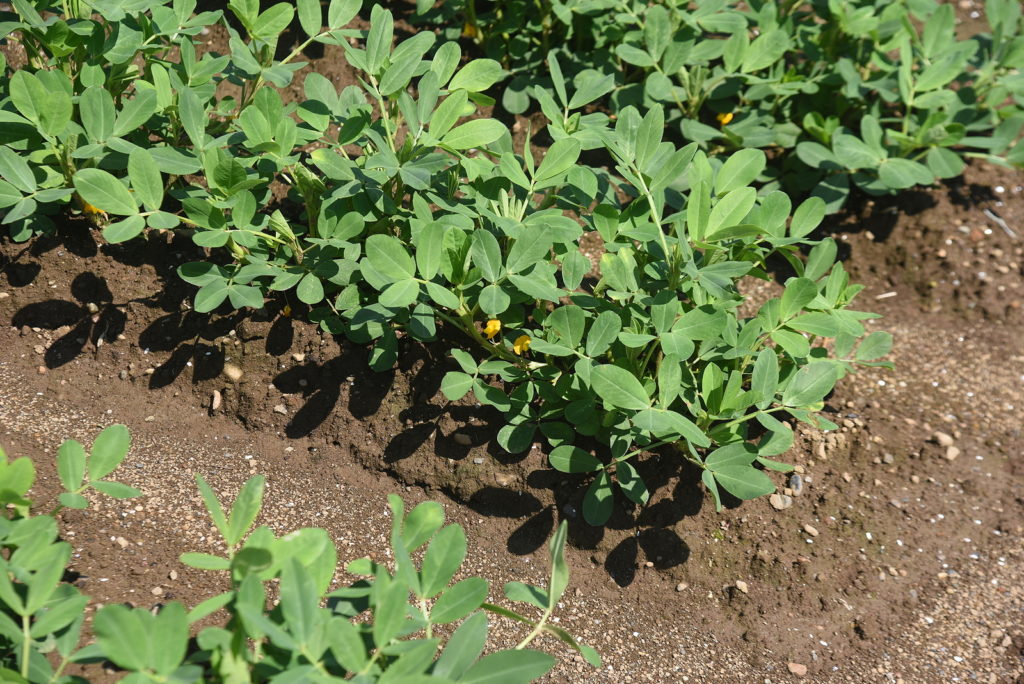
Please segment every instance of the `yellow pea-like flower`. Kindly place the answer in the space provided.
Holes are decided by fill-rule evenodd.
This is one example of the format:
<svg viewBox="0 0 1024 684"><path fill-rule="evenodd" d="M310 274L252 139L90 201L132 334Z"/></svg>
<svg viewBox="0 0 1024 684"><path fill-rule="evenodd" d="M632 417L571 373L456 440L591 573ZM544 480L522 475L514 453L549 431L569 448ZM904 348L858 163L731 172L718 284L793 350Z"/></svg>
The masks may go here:
<svg viewBox="0 0 1024 684"><path fill-rule="evenodd" d="M469 22L465 22L464 25L462 35L468 38L476 38L479 32L477 26Z"/></svg>
<svg viewBox="0 0 1024 684"><path fill-rule="evenodd" d="M727 125L732 121L734 117L734 113L730 112L724 113L719 113L716 117L719 123L723 126Z"/></svg>
<svg viewBox="0 0 1024 684"><path fill-rule="evenodd" d="M488 339L492 339L501 331L501 321L497 319L490 319L484 327L483 333Z"/></svg>
<svg viewBox="0 0 1024 684"><path fill-rule="evenodd" d="M292 313L292 309L290 305L286 304L281 310L281 314L286 317L291 317Z"/></svg>
<svg viewBox="0 0 1024 684"><path fill-rule="evenodd" d="M514 341L513 350L516 355L521 355L530 349L531 338L527 335L521 335Z"/></svg>

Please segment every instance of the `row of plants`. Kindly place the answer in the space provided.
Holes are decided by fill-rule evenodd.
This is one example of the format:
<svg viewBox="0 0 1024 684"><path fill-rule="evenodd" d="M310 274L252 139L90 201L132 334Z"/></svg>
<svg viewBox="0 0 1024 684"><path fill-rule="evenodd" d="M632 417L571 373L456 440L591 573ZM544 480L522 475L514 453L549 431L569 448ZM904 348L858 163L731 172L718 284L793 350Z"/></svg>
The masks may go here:
<svg viewBox="0 0 1024 684"><path fill-rule="evenodd" d="M564 81L600 85L599 111L617 114L630 105L645 111L662 104L670 129L715 156L746 148L764 148L773 159L763 186L822 197L830 213L842 208L853 188L876 196L961 175L965 156L1024 167L1024 146L1018 140L1024 121L1024 38L1021 27L1021 4L1016 0L988 0L984 3L989 32L958 41L954 5L933 0L814 0L807 2L700 0L516 0L478 4L476 0L417 0L420 21L446 26L448 35L464 34L510 71L499 103L507 112L523 113L536 103L552 121L569 116ZM585 143L589 136L570 124L567 132Z"/></svg>
<svg viewBox="0 0 1024 684"><path fill-rule="evenodd" d="M225 556L185 552L180 561L195 568L224 573L230 580L230 589L189 608L174 600L154 610L109 603L96 611L87 626L89 599L64 575L72 557L72 546L61 538L57 515L64 508L87 509L89 489L121 500L141 495L136 489L107 479L129 453L130 437L126 426L114 425L100 432L89 452L76 440L65 441L57 452L57 472L64 491L51 514L34 513L28 496L36 475L32 460L24 457L10 461L0 449L0 677L9 684L70 684L89 680L67 674L68 668L100 664L121 669L124 682L198 683L203 682L303 682L517 684L536 680L556 665L553 655L526 648L541 635L552 636L578 651L596 668L601 657L550 620L568 584L569 571L564 558L565 522L549 541L551 576L546 588L511 581L504 586L505 599L540 613L536 620L489 601L490 583L481 577L456 578L467 555L467 538L460 524L445 524L443 508L435 502L423 502L407 512L401 498L391 495L391 563L386 565L364 558L348 562L343 571L357 579L338 585L336 547L323 528L302 528L276 538L269 526L257 525L266 480L259 475L244 483L226 512L210 486L197 474L196 480L206 508L226 547ZM526 625L529 631L514 649L495 650L488 640L488 613ZM198 622L222 610L228 616L220 625L198 628ZM95 637L83 646L83 630Z"/></svg>
<svg viewBox="0 0 1024 684"><path fill-rule="evenodd" d="M858 365L879 365L891 346L891 335L863 327L875 315L850 308L861 287L849 282L832 239L811 239L829 208L820 196L794 204L789 194L772 188L768 155L756 147L713 156L696 141L680 146L666 132L666 109L654 102L643 111L627 104L614 118L587 110L607 92L608 78L592 74L553 83L561 104L545 128L516 143L504 123L476 115L495 101L485 93L506 75L497 60L464 58L459 45L423 31L395 44L392 12L373 4L368 30L344 29L360 10L360 0L331 0L325 15L317 0L260 7L257 0L237 0L227 6L235 23L215 11L194 15L195 0L140 4L109 0L99 21L84 4L43 16L48 0L17 0L17 21L5 24L25 47L30 63L1 78L0 201L16 239L26 238L69 204L93 218L110 242L129 240L145 232L187 229L211 258L181 266L180 276L197 287L197 312L262 307L274 297L305 306L322 329L372 346L371 367L382 371L396 364L402 338L429 343L446 330L456 368L445 375L441 390L452 401L471 395L507 418L496 439L504 449L519 454L539 439L548 445L553 468L588 477L583 512L587 522L601 526L612 515L617 491L637 505L650 497L634 461L645 452L665 448L698 468L718 507L724 492L744 500L775 491L766 470L789 470L775 459L793 444L792 419L831 429L817 413L838 379ZM303 48L313 41L341 46L360 83L340 91L314 71L303 76L304 101L284 104L278 89L290 83ZM793 269L780 295L745 313L742 279L770 279L772 258ZM230 54L197 54L191 37L218 21L230 35ZM281 60L278 41L296 15L307 38ZM602 244L598 270L579 247L589 235ZM529 141L539 132L553 141L537 164ZM221 95L223 84L236 85L235 96Z"/></svg>

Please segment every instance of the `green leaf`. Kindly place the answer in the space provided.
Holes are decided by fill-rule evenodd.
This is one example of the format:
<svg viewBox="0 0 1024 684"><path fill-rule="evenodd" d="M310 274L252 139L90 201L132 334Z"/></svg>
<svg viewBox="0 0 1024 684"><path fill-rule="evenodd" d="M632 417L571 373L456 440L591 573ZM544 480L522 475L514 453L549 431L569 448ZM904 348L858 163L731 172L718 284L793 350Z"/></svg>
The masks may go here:
<svg viewBox="0 0 1024 684"><path fill-rule="evenodd" d="M228 518L225 539L230 546L234 546L238 544L255 520L260 511L265 483L265 476L259 475L251 478L245 483L239 492L233 504Z"/></svg>
<svg viewBox="0 0 1024 684"><path fill-rule="evenodd" d="M480 607L487 597L489 585L485 579L478 577L470 577L453 585L443 592L436 601L430 613L430 618L433 623L444 624L461 619Z"/></svg>
<svg viewBox="0 0 1024 684"><path fill-rule="evenodd" d="M457 90L444 99L431 116L429 124L429 131L435 138L442 138L449 132L456 121L460 118L468 100L468 96L466 90Z"/></svg>
<svg viewBox="0 0 1024 684"><path fill-rule="evenodd" d="M762 471L750 466L738 465L728 465L718 468L713 471L715 481L731 494L742 500L748 500L773 493L775 489L775 485L767 475Z"/></svg>
<svg viewBox="0 0 1024 684"><path fill-rule="evenodd" d="M720 199L711 210L704 235L711 235L720 229L740 224L755 204L757 193L753 187L741 187L731 191Z"/></svg>
<svg viewBox="0 0 1024 684"><path fill-rule="evenodd" d="M596 317L586 337L586 355L593 357L604 353L616 339L621 329L621 320L618 314L613 311L604 311Z"/></svg>
<svg viewBox="0 0 1024 684"><path fill-rule="evenodd" d="M957 177L961 175L965 167L964 161L957 153L950 149L941 147L933 147L928 150L926 157L926 164L929 170L935 177L944 179Z"/></svg>
<svg viewBox="0 0 1024 684"><path fill-rule="evenodd" d="M790 235L793 237L804 237L816 228L821 222L825 215L826 206L824 200L819 197L811 197L806 200L798 207L793 216L790 227Z"/></svg>
<svg viewBox="0 0 1024 684"><path fill-rule="evenodd" d="M502 265L501 249L495 236L489 230L477 230L473 232L470 253L474 265L480 268L483 275L486 280L493 283L499 279Z"/></svg>
<svg viewBox="0 0 1024 684"><path fill-rule="evenodd" d="M603 469L591 484L584 496L583 505L583 515L588 524L595 526L603 526L612 515L614 500L609 474Z"/></svg>
<svg viewBox="0 0 1024 684"><path fill-rule="evenodd" d="M318 35L322 27L323 16L320 4L320 0L298 0L296 2L300 25L305 33L310 37L314 37Z"/></svg>
<svg viewBox="0 0 1024 684"><path fill-rule="evenodd" d="M323 300L325 295L323 284L319 277L313 271L305 274L299 282L296 288L296 295L301 302L311 305L317 304Z"/></svg>
<svg viewBox="0 0 1024 684"><path fill-rule="evenodd" d="M145 218L140 215L135 215L118 222L112 223L103 228L103 236L109 243L120 243L134 238L141 234L145 228L146 224Z"/></svg>
<svg viewBox="0 0 1024 684"><path fill-rule="evenodd" d="M66 507L80 510L88 507L88 500L83 496L79 494L75 494L64 492L58 498L61 504Z"/></svg>
<svg viewBox="0 0 1024 684"><path fill-rule="evenodd" d="M479 296L479 304L484 313L490 316L497 316L506 311L511 303L511 299L507 293L497 284L490 284L482 289Z"/></svg>
<svg viewBox="0 0 1024 684"><path fill-rule="evenodd" d="M415 275L415 263L406 250L404 245L396 238L390 235L376 234L368 237L365 244L366 256L372 266L382 274L394 281L412 279Z"/></svg>
<svg viewBox="0 0 1024 684"><path fill-rule="evenodd" d="M141 492L135 488L121 483L109 481L95 481L90 483L93 488L102 493L113 498L120 499L126 499L141 496Z"/></svg>
<svg viewBox="0 0 1024 684"><path fill-rule="evenodd" d="M448 90L453 91L461 89L471 92L483 92L505 77L506 73L497 61L490 59L474 59L464 66L450 81Z"/></svg>
<svg viewBox="0 0 1024 684"><path fill-rule="evenodd" d="M592 386L599 396L609 404L617 408L638 410L648 408L650 404L650 400L640 381L630 372L620 367L608 364L603 364L595 367L592 371Z"/></svg>
<svg viewBox="0 0 1024 684"><path fill-rule="evenodd" d="M16 70L10 80L9 87L10 99L21 114L38 125L40 131L46 136L52 138L61 134L71 120L73 109L71 97L63 87L49 88L43 84L39 77L25 70ZM62 73L56 77L66 81L67 77Z"/></svg>
<svg viewBox="0 0 1024 684"><path fill-rule="evenodd" d="M838 378L836 368L833 363L825 361L815 361L801 368L793 377L783 394L782 403L787 406L802 408L818 403L832 390Z"/></svg>
<svg viewBox="0 0 1024 684"><path fill-rule="evenodd" d="M103 211L108 213L122 215L132 215L138 213L138 206L135 199L123 183L106 171L94 168L88 168L77 171L73 178L74 187L85 201Z"/></svg>
<svg viewBox="0 0 1024 684"><path fill-rule="evenodd" d="M581 144L574 138L562 138L549 147L534 175L534 181L540 187L544 187L547 182L556 178L570 169L576 164L582 149Z"/></svg>
<svg viewBox="0 0 1024 684"><path fill-rule="evenodd" d="M935 180L932 173L925 165L906 159L892 158L884 161L878 168L879 180L889 188L898 189L910 188L916 185L929 185Z"/></svg>
<svg viewBox="0 0 1024 684"><path fill-rule="evenodd" d="M104 429L97 437L93 444L91 454L88 460L88 471L90 480L100 480L118 467L126 456L131 444L130 434L126 426L122 424L114 424Z"/></svg>
<svg viewBox="0 0 1024 684"><path fill-rule="evenodd" d="M736 189L746 186L759 176L766 166L766 157L763 151L756 149L744 149L731 155L719 170L715 178L715 195L722 196Z"/></svg>
<svg viewBox="0 0 1024 684"><path fill-rule="evenodd" d="M362 0L331 0L328 9L328 27L335 29L341 28L347 25L357 14L362 3Z"/></svg>
<svg viewBox="0 0 1024 684"><path fill-rule="evenodd" d="M616 468L616 478L620 488L628 499L639 505L645 505L649 497L649 493L641 477L632 464L628 461L620 461Z"/></svg>
<svg viewBox="0 0 1024 684"><path fill-rule="evenodd" d="M441 592L451 581L465 559L467 551L466 534L461 526L453 524L443 528L432 539L423 558L421 572L422 598L432 598Z"/></svg>
<svg viewBox="0 0 1024 684"><path fill-rule="evenodd" d="M474 119L447 132L441 140L442 144L455 150L462 150L481 147L494 142L507 132L507 128L501 122L491 119Z"/></svg>
<svg viewBox="0 0 1024 684"><path fill-rule="evenodd" d="M396 282L388 286L380 295L379 302L384 306L391 308L403 308L407 307L416 301L420 291L419 282L413 278Z"/></svg>
<svg viewBox="0 0 1024 684"><path fill-rule="evenodd" d="M893 345L893 337L889 332L877 331L868 335L860 344L856 352L856 360L862 362L873 361L887 355L891 352Z"/></svg>
<svg viewBox="0 0 1024 684"><path fill-rule="evenodd" d="M155 161L147 149L138 147L133 149L129 155L128 164L128 173L131 184L139 200L151 211L159 210L163 200L164 190L163 181Z"/></svg>
<svg viewBox="0 0 1024 684"><path fill-rule="evenodd" d="M36 180L31 168L25 159L6 146L0 146L0 175L19 190L29 194L36 191ZM8 192L8 195L18 198L11 202L5 202L5 204L12 204L21 200L21 194Z"/></svg>
<svg viewBox="0 0 1024 684"><path fill-rule="evenodd" d="M224 514L220 504L213 490L201 475L196 474L195 479L199 490L203 499L206 509L219 532L226 538L228 529L227 519Z"/></svg>
<svg viewBox="0 0 1024 684"><path fill-rule="evenodd" d="M598 471L602 469L603 465L596 457L577 447L570 445L563 445L554 449L549 456L549 461L552 467L561 472L570 473L578 473Z"/></svg>
<svg viewBox="0 0 1024 684"><path fill-rule="evenodd" d="M781 300L780 311L781 320L787 320L794 316L817 297L818 287L814 281L807 278L792 278L787 283Z"/></svg>
<svg viewBox="0 0 1024 684"><path fill-rule="evenodd" d="M94 142L104 142L113 134L115 120L115 107L113 99L110 94L104 87L94 86L85 89L79 99L79 112L83 125L90 140Z"/></svg>
<svg viewBox="0 0 1024 684"><path fill-rule="evenodd" d="M557 662L553 656L541 652L529 650L505 650L490 654L479 660L458 680L459 684L526 684L536 680L551 670Z"/></svg>
<svg viewBox="0 0 1024 684"><path fill-rule="evenodd" d="M488 630L487 617L484 612L479 612L471 616L460 625L451 636L437 660L432 671L433 676L458 681L479 657L486 644Z"/></svg>
<svg viewBox="0 0 1024 684"><path fill-rule="evenodd" d="M751 391L758 395L758 405L767 406L773 401L778 388L779 380L779 372L778 359L775 350L764 348L759 353L755 362L751 378Z"/></svg>
<svg viewBox="0 0 1024 684"><path fill-rule="evenodd" d="M68 440L61 444L57 454L57 467L59 478L64 489L70 492L74 492L81 486L85 474L86 462L86 453L82 444L74 440Z"/></svg>
<svg viewBox="0 0 1024 684"><path fill-rule="evenodd" d="M444 510L439 503L431 501L419 503L406 517L402 529L402 540L409 552L413 552L425 543L434 535L444 522Z"/></svg>
<svg viewBox="0 0 1024 684"><path fill-rule="evenodd" d="M266 42L275 41L291 22L294 15L294 9L290 3L280 2L259 14L252 27L251 33L255 37Z"/></svg>

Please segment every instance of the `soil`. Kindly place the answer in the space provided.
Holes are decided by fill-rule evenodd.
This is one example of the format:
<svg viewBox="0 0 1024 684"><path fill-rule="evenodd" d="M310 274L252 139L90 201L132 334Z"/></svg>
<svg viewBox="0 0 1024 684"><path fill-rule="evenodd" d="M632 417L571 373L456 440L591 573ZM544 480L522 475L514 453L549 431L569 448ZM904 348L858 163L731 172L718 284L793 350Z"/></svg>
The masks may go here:
<svg viewBox="0 0 1024 684"><path fill-rule="evenodd" d="M1024 174L975 162L961 180L888 198L860 198L823 229L838 239L852 280L864 284L860 308L884 314L870 327L894 332L896 371L868 370L843 379L824 411L841 428L829 434L799 426L797 444L781 459L797 464L803 490L776 476L793 505L777 511L766 498L716 512L694 473L657 454L640 461L653 498L643 509L620 504L607 528L590 528L578 513L585 483L550 470L539 444L524 456L506 454L493 441L500 417L469 402L448 403L439 392L449 346L407 344L398 367L384 374L367 369L366 350L301 322L302 306L282 299L257 312L199 315L189 308L193 289L175 276L175 267L203 255L186 237L156 236L122 245L107 245L85 222L69 220L55 236L20 245L0 239L0 441L9 454L31 456L40 474L35 500L47 505L57 492L53 456L65 437L89 442L103 425L127 423L135 445L118 477L146 494L137 503L97 499L92 510L62 514L78 584L98 603L123 602L149 607L175 598L191 606L224 588L221 576L189 569L176 560L182 551L215 551L218 543L191 478L199 472L227 499L253 473L267 474L269 488L262 521L281 533L310 524L330 530L343 562L366 554L383 559L390 525L385 497L398 491L409 505L435 498L468 532L471 554L464 572L491 579L495 600L504 581L544 582L546 541L559 520L570 522L571 587L559 612L560 624L601 651L606 665L596 672L554 644L545 644L564 660L548 679L562 682L792 681L1024 682L1024 548L1024 466L1020 458L1024 389ZM310 65L343 86L353 78L332 52ZM513 625L494 628L495 646L511 645L521 635Z"/></svg>

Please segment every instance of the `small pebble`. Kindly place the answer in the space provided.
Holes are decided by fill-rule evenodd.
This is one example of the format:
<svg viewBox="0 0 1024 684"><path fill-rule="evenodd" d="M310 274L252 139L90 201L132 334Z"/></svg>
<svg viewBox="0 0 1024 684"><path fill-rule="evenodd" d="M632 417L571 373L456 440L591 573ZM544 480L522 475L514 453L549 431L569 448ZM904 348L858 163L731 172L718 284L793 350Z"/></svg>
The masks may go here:
<svg viewBox="0 0 1024 684"><path fill-rule="evenodd" d="M740 580L736 580L735 585L736 589L745 594L749 594L749 588L747 582Z"/></svg>
<svg viewBox="0 0 1024 684"><path fill-rule="evenodd" d="M303 353L296 353L292 355L292 359L297 362L303 362L305 359L305 354Z"/></svg>
<svg viewBox="0 0 1024 684"><path fill-rule="evenodd" d="M954 441L952 437L948 434L940 431L935 431L932 436L933 441L942 447L949 447L953 445Z"/></svg>
<svg viewBox="0 0 1024 684"><path fill-rule="evenodd" d="M809 524L805 524L802 529L808 534L813 537L818 536L819 532L816 528Z"/></svg>
<svg viewBox="0 0 1024 684"><path fill-rule="evenodd" d="M225 377L236 383L240 381L243 375L243 371L237 366L233 364L225 364L222 371Z"/></svg>
<svg viewBox="0 0 1024 684"><path fill-rule="evenodd" d="M287 408L282 404L278 404L273 407L273 411L280 414L285 415L287 414Z"/></svg>
<svg viewBox="0 0 1024 684"><path fill-rule="evenodd" d="M787 664L788 671L794 675L800 677L804 677L807 673L807 666L803 664L792 662Z"/></svg>
<svg viewBox="0 0 1024 684"><path fill-rule="evenodd" d="M789 482L789 486L792 490L793 496L798 496L802 493L803 487L803 478L798 474L794 473L790 478Z"/></svg>
<svg viewBox="0 0 1024 684"><path fill-rule="evenodd" d="M945 458L951 461L956 459L960 454L960 449L955 446L949 446L946 450L945 454Z"/></svg>
<svg viewBox="0 0 1024 684"><path fill-rule="evenodd" d="M210 406L211 411L217 411L220 407L222 403L222 396L220 391L214 390L211 397Z"/></svg>
<svg viewBox="0 0 1024 684"><path fill-rule="evenodd" d="M477 457L473 459L473 463L477 465L481 465L484 463L485 459L481 457Z"/></svg>
<svg viewBox="0 0 1024 684"><path fill-rule="evenodd" d="M680 583L676 585L676 590L677 592L681 592L687 589L689 585L685 582L680 582Z"/></svg>
<svg viewBox="0 0 1024 684"><path fill-rule="evenodd" d="M774 493L769 498L769 502L774 509L779 510L783 510L791 506L793 502L792 497L782 494Z"/></svg>
<svg viewBox="0 0 1024 684"><path fill-rule="evenodd" d="M162 587L158 586L151 589L151 593L155 596L160 596L164 594L164 590Z"/></svg>

